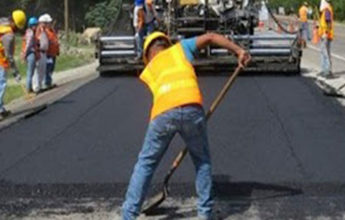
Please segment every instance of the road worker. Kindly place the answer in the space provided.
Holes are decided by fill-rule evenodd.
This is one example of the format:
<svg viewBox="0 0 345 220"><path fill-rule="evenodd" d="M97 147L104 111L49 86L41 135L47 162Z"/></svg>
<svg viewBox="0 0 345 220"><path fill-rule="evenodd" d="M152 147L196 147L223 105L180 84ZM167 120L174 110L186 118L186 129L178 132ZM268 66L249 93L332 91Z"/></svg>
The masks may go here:
<svg viewBox="0 0 345 220"><path fill-rule="evenodd" d="M21 79L20 74L14 59L15 45L15 32L20 29L24 28L26 24L26 17L25 13L21 10L15 10L9 18L0 18L0 119L8 116L12 113L5 109L4 106L3 99L6 88L7 83L6 82L6 75L10 67L13 71L13 75L18 83Z"/></svg>
<svg viewBox="0 0 345 220"><path fill-rule="evenodd" d="M47 52L47 67L44 85L45 83L45 88L48 89L52 88L56 86L53 82L52 76L54 71L56 62L56 58L59 54L60 52L59 41L57 33L53 27L52 22L53 20L49 14L46 14L48 22L46 24L46 31L49 42L49 44Z"/></svg>
<svg viewBox="0 0 345 220"><path fill-rule="evenodd" d="M49 17L45 15L41 15L38 21L39 23L37 28L35 38L36 36L36 41L38 42L39 58L37 62L37 66L33 79L33 84L32 86L33 92L38 93L41 91L43 82L44 81L47 67L47 53L49 46L49 40L46 31L46 23L50 23Z"/></svg>
<svg viewBox="0 0 345 220"><path fill-rule="evenodd" d="M304 46L306 46L306 42L311 40L309 29L308 16L309 9L308 7L308 3L306 2L305 1L301 7L300 6L299 12L299 16L300 26L302 33L302 37L304 41L303 42Z"/></svg>
<svg viewBox="0 0 345 220"><path fill-rule="evenodd" d="M145 22L146 34L148 35L152 33L155 29L156 23L157 25L160 21L158 17L158 14L155 8L154 0L145 0Z"/></svg>
<svg viewBox="0 0 345 220"><path fill-rule="evenodd" d="M210 219L212 215L213 200L211 191L212 187L211 166L211 162L207 136L205 114L202 106L203 100L194 69L191 63L196 53L210 44L225 48L237 55L239 64L243 66L249 62L250 56L247 52L225 37L221 35L213 33L209 33L196 37L185 39L173 45L168 37L163 32L154 32L146 38L144 45L143 59L145 67L139 78L150 88L153 95L153 105L151 111L150 121L141 151L133 171L127 191L122 214L124 220L131 220L136 218L140 213L142 203L144 200L150 184L153 174L169 144L176 133L179 133L185 142L196 169L196 190L198 197L198 215L200 219Z"/></svg>
<svg viewBox="0 0 345 220"><path fill-rule="evenodd" d="M332 73L331 47L331 43L334 37L334 13L333 8L331 5L331 1L329 0L323 0L321 3L320 9L321 17L320 15L319 26L319 35L321 39L321 43L320 47L321 51L321 71L320 76L327 78L332 78L334 77Z"/></svg>
<svg viewBox="0 0 345 220"><path fill-rule="evenodd" d="M32 92L32 77L33 77L36 66L36 62L39 58L38 43L35 37L35 34L38 23L38 19L35 17L31 17L28 21L28 27L22 40L22 49L21 56L22 60L26 61L27 65L26 86L27 92Z"/></svg>
<svg viewBox="0 0 345 220"><path fill-rule="evenodd" d="M145 19L144 4L144 0L135 0L134 14L133 19L133 25L135 29L136 51L136 58L137 60L141 60L142 58L142 51L144 38L145 32Z"/></svg>

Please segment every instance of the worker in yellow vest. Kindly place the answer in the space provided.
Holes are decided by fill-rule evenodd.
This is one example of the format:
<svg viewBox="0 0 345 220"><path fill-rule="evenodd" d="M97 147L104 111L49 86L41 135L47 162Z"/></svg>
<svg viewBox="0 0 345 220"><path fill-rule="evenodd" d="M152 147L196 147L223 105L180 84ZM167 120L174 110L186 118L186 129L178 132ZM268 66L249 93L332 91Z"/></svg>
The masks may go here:
<svg viewBox="0 0 345 220"><path fill-rule="evenodd" d="M15 10L9 18L0 18L0 120L10 115L11 112L5 109L4 106L3 99L7 84L6 81L6 75L9 69L13 69L13 74L16 80L20 83L21 78L17 67L14 59L15 43L15 37L14 32L25 27L26 23L26 17L25 13L21 10Z"/></svg>
<svg viewBox="0 0 345 220"><path fill-rule="evenodd" d="M311 40L309 29L308 18L308 11L309 11L308 7L308 3L306 2L305 1L301 7L300 6L299 13L300 29L301 29L304 46L306 46L306 42Z"/></svg>
<svg viewBox="0 0 345 220"><path fill-rule="evenodd" d="M331 51L331 43L334 37L334 13L333 8L331 5L330 0L324 0L321 5L320 9L321 17L320 15L319 28L319 35L321 39L321 43L320 47L321 51L321 69L322 69L319 75L326 78L333 78L332 70Z"/></svg>
<svg viewBox="0 0 345 220"><path fill-rule="evenodd" d="M175 134L179 133L185 142L190 154L196 169L196 190L198 197L198 215L200 219L210 219L212 215L213 200L211 191L212 187L211 168L211 162L207 136L205 114L202 106L203 100L201 92L199 88L195 71L191 63L196 53L200 50L211 44L224 48L237 55L238 59L239 65L244 66L250 61L250 56L246 51L225 37L221 35L213 33L209 33L196 37L184 39L173 45L168 37L163 32L154 32L147 37L144 43L143 59L145 67L139 78L149 87L153 95L153 103L151 111L150 121L141 151L131 177L123 207L122 215L124 220L130 220L135 219L140 214L141 206L148 190L151 179L159 162Z"/></svg>

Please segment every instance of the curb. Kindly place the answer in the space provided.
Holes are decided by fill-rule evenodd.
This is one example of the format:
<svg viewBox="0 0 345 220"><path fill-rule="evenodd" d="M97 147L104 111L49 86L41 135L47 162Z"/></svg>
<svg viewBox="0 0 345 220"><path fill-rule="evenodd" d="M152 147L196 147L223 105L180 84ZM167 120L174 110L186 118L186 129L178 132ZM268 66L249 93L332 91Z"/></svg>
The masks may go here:
<svg viewBox="0 0 345 220"><path fill-rule="evenodd" d="M336 78L332 79L326 79L323 77L317 76L316 74L313 73L302 75L304 77L305 77L313 79L316 83L323 91L326 96L328 96L340 98L345 98L345 78L341 77Z"/></svg>
<svg viewBox="0 0 345 220"><path fill-rule="evenodd" d="M54 103L58 100L69 94L82 86L98 77L98 73L96 68L99 62L95 61L83 66L61 72L53 77L53 82L58 85L57 89L53 89L38 95L34 98L30 100L26 100L25 97L21 97L12 101L6 105L6 108L12 111L13 115L0 121L0 132L15 123L30 116L43 106L48 106Z"/></svg>

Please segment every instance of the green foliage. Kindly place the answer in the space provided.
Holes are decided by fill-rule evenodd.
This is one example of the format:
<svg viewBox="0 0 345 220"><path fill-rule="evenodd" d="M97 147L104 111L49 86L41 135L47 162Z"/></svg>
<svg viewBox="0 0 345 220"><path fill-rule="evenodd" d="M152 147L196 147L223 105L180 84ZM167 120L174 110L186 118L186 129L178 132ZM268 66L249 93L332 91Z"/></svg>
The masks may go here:
<svg viewBox="0 0 345 220"><path fill-rule="evenodd" d="M299 8L304 1L304 0L269 0L269 4L271 8L275 8L276 9L279 7L284 7L287 13L293 13L297 14ZM345 1L343 0L332 0L332 4L334 8L335 14L335 19L338 20L345 20ZM312 5L314 11L319 8L320 4L320 0L306 0L310 5Z"/></svg>
<svg viewBox="0 0 345 220"><path fill-rule="evenodd" d="M89 11L85 14L85 19L87 26L95 26L103 28L108 27L111 22L115 19L116 19L118 14L120 11L121 4L121 0L109 0L111 1L106 1L98 3L93 7L90 7Z"/></svg>

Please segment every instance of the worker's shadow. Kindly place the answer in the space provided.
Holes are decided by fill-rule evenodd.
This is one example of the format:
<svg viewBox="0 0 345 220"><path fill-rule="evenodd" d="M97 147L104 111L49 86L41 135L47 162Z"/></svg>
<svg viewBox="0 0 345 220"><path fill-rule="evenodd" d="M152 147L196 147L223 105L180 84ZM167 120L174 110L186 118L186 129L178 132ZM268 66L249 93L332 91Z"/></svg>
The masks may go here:
<svg viewBox="0 0 345 220"><path fill-rule="evenodd" d="M252 182L231 182L229 176L223 175L213 176L214 184L214 190L216 203L214 209L215 216L217 220L225 219L232 215L244 213L251 207L252 202L264 200L274 199L282 197L288 197L298 195L303 193L302 190L281 185ZM159 220L164 220L184 218L194 218L197 214L195 209L184 212L178 211L179 207L175 206L176 207L164 207L158 208L149 215L164 215L164 217Z"/></svg>

